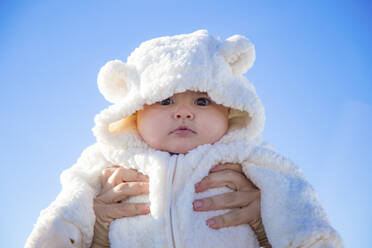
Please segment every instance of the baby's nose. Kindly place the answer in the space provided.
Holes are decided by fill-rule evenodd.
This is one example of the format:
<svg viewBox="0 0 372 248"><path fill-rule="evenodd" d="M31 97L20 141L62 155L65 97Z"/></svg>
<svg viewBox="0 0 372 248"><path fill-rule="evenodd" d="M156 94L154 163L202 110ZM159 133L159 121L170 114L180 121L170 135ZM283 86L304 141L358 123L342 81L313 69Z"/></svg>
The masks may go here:
<svg viewBox="0 0 372 248"><path fill-rule="evenodd" d="M179 118L186 119L192 119L194 118L194 114L189 110L186 108L182 108L178 109L174 114L174 117L177 119L181 119Z"/></svg>

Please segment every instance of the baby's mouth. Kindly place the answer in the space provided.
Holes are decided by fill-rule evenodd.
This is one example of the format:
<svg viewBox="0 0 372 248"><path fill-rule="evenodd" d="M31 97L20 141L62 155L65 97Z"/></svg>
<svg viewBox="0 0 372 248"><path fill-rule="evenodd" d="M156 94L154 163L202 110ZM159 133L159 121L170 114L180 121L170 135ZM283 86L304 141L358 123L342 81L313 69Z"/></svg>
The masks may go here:
<svg viewBox="0 0 372 248"><path fill-rule="evenodd" d="M186 126L179 126L179 127L171 132L171 134L176 134L183 135L192 134L196 133L196 132Z"/></svg>

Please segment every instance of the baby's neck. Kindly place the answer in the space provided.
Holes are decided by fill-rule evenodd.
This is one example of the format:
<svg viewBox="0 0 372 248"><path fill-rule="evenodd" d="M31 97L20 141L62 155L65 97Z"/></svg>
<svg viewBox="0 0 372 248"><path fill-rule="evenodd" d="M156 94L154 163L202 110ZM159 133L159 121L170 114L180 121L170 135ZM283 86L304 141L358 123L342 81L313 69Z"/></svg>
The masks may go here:
<svg viewBox="0 0 372 248"><path fill-rule="evenodd" d="M168 153L172 156L173 155L178 155L180 153L176 153L170 152Z"/></svg>

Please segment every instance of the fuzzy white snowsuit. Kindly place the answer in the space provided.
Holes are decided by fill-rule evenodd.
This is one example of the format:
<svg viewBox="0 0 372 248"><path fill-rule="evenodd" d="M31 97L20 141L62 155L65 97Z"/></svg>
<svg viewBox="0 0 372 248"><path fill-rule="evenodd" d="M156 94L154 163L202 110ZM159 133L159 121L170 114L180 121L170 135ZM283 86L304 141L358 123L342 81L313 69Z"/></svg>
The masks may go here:
<svg viewBox="0 0 372 248"><path fill-rule="evenodd" d="M245 174L261 191L261 215L268 238L273 247L342 247L342 242L336 231L331 227L313 189L303 176L299 168L286 158L280 155L268 144L263 141L261 136L265 119L264 109L252 84L242 75L252 66L255 59L254 46L244 36L235 35L224 41L211 36L205 29L189 34L158 38L143 43L128 58L126 63L116 60L107 63L100 71L98 77L98 86L105 98L114 104L96 116L93 131L98 141L85 150L74 166L61 174L62 190L55 201L42 212L26 244L25 248L68 247L89 247L92 241L95 219L92 200L101 191L100 176L103 169L115 165L135 169L149 176L150 194L129 198L131 202L151 202L151 214L117 219L111 223L109 235L111 247L157 247L161 248L202 247L258 247L258 243L249 225L243 225L215 230L209 228L205 223L208 218L230 211L224 210L201 212L193 211L192 202L196 199L232 191L227 188L219 188L200 193L194 193L194 185L207 175L210 169L218 163L240 163ZM217 143L201 145L185 154L171 155L167 152L155 150L147 145L138 134L132 116L146 104L151 104L187 90L207 92L214 102L231 108L228 132ZM111 127L117 123L125 123L126 131L114 131Z"/></svg>

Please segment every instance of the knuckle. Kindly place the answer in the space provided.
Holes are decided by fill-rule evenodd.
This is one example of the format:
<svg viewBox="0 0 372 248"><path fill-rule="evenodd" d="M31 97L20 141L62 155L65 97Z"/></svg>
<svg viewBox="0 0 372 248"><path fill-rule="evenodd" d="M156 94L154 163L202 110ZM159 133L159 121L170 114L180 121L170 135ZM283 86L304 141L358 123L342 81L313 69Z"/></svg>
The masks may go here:
<svg viewBox="0 0 372 248"><path fill-rule="evenodd" d="M217 218L217 222L219 225L219 226L223 227L227 226L228 223L224 215L219 216Z"/></svg>
<svg viewBox="0 0 372 248"><path fill-rule="evenodd" d="M137 175L137 171L135 169L131 168L125 168L125 172L132 175Z"/></svg>
<svg viewBox="0 0 372 248"><path fill-rule="evenodd" d="M246 176L243 174L239 172L235 172L235 175L237 179L242 181L243 182L249 183L249 181L248 181Z"/></svg>
<svg viewBox="0 0 372 248"><path fill-rule="evenodd" d="M133 176L137 177L141 177L143 174L135 169L130 168L132 169L128 169L127 168L128 172L132 173Z"/></svg>
<svg viewBox="0 0 372 248"><path fill-rule="evenodd" d="M249 199L253 198L257 198L255 197L255 193L254 192L246 191L238 191L237 193L239 194L238 198L239 197L246 200L245 202L249 201Z"/></svg>
<svg viewBox="0 0 372 248"><path fill-rule="evenodd" d="M101 185L104 185L107 181L109 177L112 173L112 170L114 169L110 168L104 168L106 169L102 170L100 180L101 178Z"/></svg>
<svg viewBox="0 0 372 248"><path fill-rule="evenodd" d="M135 213L136 211L136 213L140 211L141 211L141 205L139 204L134 204L134 209L133 209Z"/></svg>
<svg viewBox="0 0 372 248"><path fill-rule="evenodd" d="M106 176L111 172L112 168L105 168L102 172L102 176Z"/></svg>
<svg viewBox="0 0 372 248"><path fill-rule="evenodd" d="M121 208L123 213L125 214L123 215L129 216L133 211L134 209L135 211L135 208L132 203L123 202L121 203L120 204L120 208Z"/></svg>
<svg viewBox="0 0 372 248"><path fill-rule="evenodd" d="M94 206L99 206L105 203L101 200L101 197L96 197L98 198L94 198L93 202Z"/></svg>
<svg viewBox="0 0 372 248"><path fill-rule="evenodd" d="M204 177L201 182L202 185L205 186L209 185L211 182L211 178L209 174L208 176Z"/></svg>
<svg viewBox="0 0 372 248"><path fill-rule="evenodd" d="M124 193L125 194L136 195L149 192L149 187L148 183L138 182L123 182L125 183L120 183L119 185L115 187L115 191L118 192Z"/></svg>
<svg viewBox="0 0 372 248"><path fill-rule="evenodd" d="M239 171L240 172L242 172L242 165L238 163L234 163L236 164L233 164L235 169Z"/></svg>
<svg viewBox="0 0 372 248"><path fill-rule="evenodd" d="M107 211L105 211L106 207L105 204L101 203L103 202L98 201L94 201L94 210L95 214L100 216Z"/></svg>
<svg viewBox="0 0 372 248"><path fill-rule="evenodd" d="M206 198L202 200L204 208L211 209L215 209L216 207L216 202L214 198L212 197L208 197L210 198Z"/></svg>
<svg viewBox="0 0 372 248"><path fill-rule="evenodd" d="M232 168L236 165L233 163L225 163L224 166L226 166L230 168Z"/></svg>
<svg viewBox="0 0 372 248"><path fill-rule="evenodd" d="M226 201L230 203L234 204L241 199L241 197L238 193L240 192L235 192L235 194L230 194L226 195Z"/></svg>
<svg viewBox="0 0 372 248"><path fill-rule="evenodd" d="M143 183L141 187L141 193L149 193L149 184L147 183Z"/></svg>
<svg viewBox="0 0 372 248"><path fill-rule="evenodd" d="M125 206L125 215L128 216L133 216L143 213L144 207L143 208L142 204L136 203L126 203Z"/></svg>
<svg viewBox="0 0 372 248"><path fill-rule="evenodd" d="M132 191L134 193L138 193L142 192L143 186L143 184L141 183L135 182L130 183L128 185L128 189Z"/></svg>
<svg viewBox="0 0 372 248"><path fill-rule="evenodd" d="M237 163L226 163L222 165L226 166L226 168L234 171L240 173L242 172L242 168L241 164Z"/></svg>
<svg viewBox="0 0 372 248"><path fill-rule="evenodd" d="M236 178L238 173L232 170L226 170L226 172L225 172L227 177L234 178Z"/></svg>
<svg viewBox="0 0 372 248"><path fill-rule="evenodd" d="M135 175L138 177L143 177L144 175L144 174L136 170L134 170Z"/></svg>
<svg viewBox="0 0 372 248"><path fill-rule="evenodd" d="M124 191L128 188L130 188L130 184L128 183L123 182L119 184L113 189L116 191Z"/></svg>
<svg viewBox="0 0 372 248"><path fill-rule="evenodd" d="M123 167L117 167L116 169L115 167L113 174L112 172L112 176L108 179L110 179L110 183L118 184L124 180L121 179L122 175Z"/></svg>
<svg viewBox="0 0 372 248"><path fill-rule="evenodd" d="M123 167L117 167L115 173L116 171L116 176L121 176L121 174L125 172L126 169Z"/></svg>

